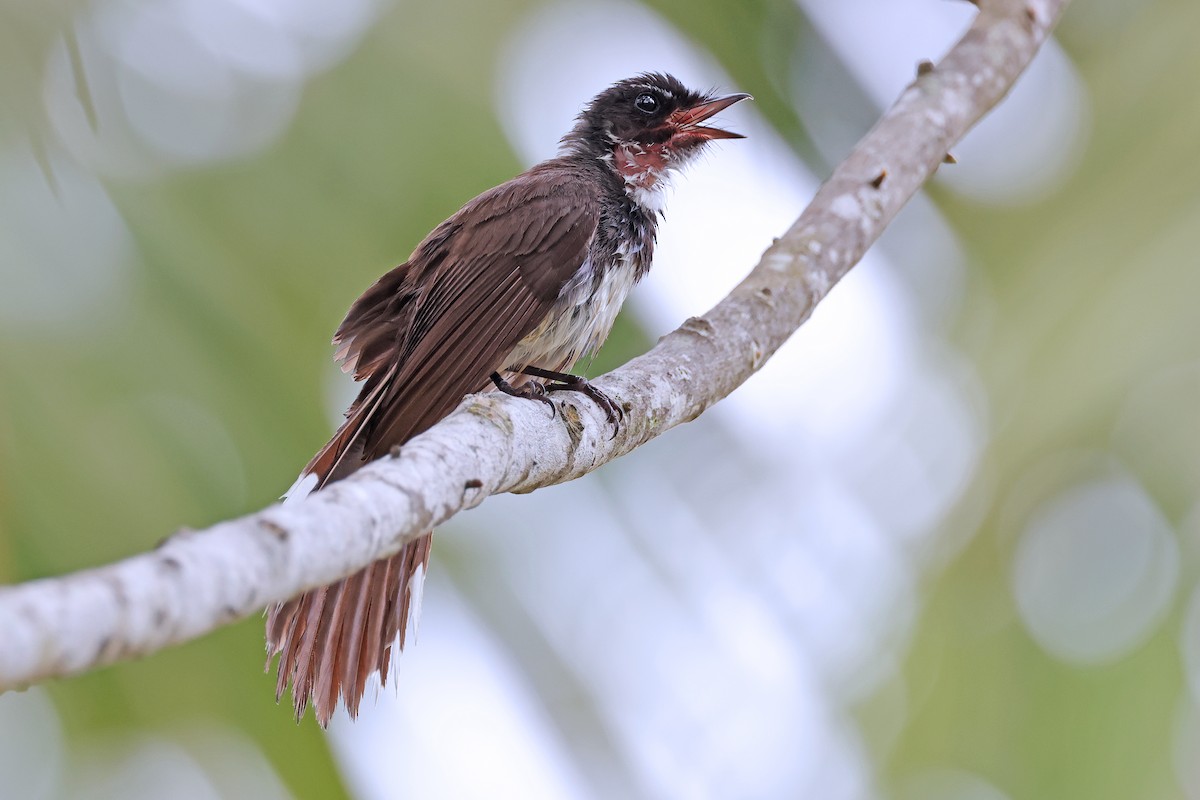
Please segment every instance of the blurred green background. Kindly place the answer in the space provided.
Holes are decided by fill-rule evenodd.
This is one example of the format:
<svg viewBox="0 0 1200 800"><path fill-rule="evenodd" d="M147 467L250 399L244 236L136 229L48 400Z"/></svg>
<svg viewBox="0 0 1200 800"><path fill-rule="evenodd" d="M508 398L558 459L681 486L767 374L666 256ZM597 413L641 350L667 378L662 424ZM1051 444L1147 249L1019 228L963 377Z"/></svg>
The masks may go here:
<svg viewBox="0 0 1200 800"><path fill-rule="evenodd" d="M402 667L400 707L367 712L352 726L334 724L333 745L309 719L297 727L262 671L262 621L252 618L189 645L0 700L0 797L467 796L447 762L485 776L475 796L647 797L1200 798L1200 5L1186 0L1074 3L1058 32L1057 69L1031 75L1023 114L981 146L965 145L878 247L882 265L851 287L837 313L847 339L878 328L879 341L904 349L895 395L879 394L870 420L838 408L821 428L805 403L829 387L771 364L757 386L781 385L773 406L755 412L749 398L583 480L584 486L497 500L452 524L437 546L423 642L404 657L499 663L537 719L489 725L469 712L441 715L468 687L443 686L447 700ZM690 78L753 93L756 130L769 133L731 144L706 160L739 165L748 183L735 190L679 188L697 199L754 206L755 180L790 170L822 177L908 79L932 20L961 31L971 10L942 0L846 4L653 0L642 4L359 0L339 6L307 2L0 2L0 582L17 582L97 565L149 548L180 526L200 527L268 505L326 438L350 389L336 380L327 339L352 299L469 197L523 170L545 137L530 119L578 106L604 85L580 77L582 53L631 50L655 69L656 49L637 37L668 30L701 73ZM662 328L628 313L591 369L596 374L643 350ZM488 784L488 753L525 741L529 772ZM819 336L822 313L800 344L831 362L854 362L840 335ZM740 263L715 263L717 296L732 286L770 240L756 233ZM425 713L364 751L371 714ZM853 300L864 286L890 286L883 317ZM452 753L443 760L406 755L438 744ZM797 431L771 447L763 431ZM562 133L569 118L548 118L542 127ZM461 609L440 628L437 606Z"/></svg>

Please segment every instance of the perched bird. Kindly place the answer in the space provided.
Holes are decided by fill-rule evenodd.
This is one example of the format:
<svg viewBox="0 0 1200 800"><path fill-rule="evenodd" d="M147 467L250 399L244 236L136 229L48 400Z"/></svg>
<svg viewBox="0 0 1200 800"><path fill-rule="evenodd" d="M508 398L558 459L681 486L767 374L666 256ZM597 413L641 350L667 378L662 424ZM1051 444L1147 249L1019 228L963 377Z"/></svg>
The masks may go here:
<svg viewBox="0 0 1200 800"><path fill-rule="evenodd" d="M405 262L382 277L355 302L333 337L337 358L363 387L334 436L311 460L284 499L289 503L349 474L433 425L452 411L465 395L491 387L552 404L545 393L566 388L583 392L599 403L615 426L621 414L617 406L584 379L563 372L603 343L629 291L649 270L669 177L713 140L743 137L701 123L749 95L738 93L718 97L689 90L671 75L643 74L612 85L589 103L561 142L559 155L474 198L426 237ZM428 533L352 576L270 608L267 623L268 666L278 653L277 701L291 682L297 719L312 701L319 724L327 725L340 695L351 717L357 715L367 678L377 670L386 684L392 645L404 646L409 616L417 611L432 538Z"/></svg>

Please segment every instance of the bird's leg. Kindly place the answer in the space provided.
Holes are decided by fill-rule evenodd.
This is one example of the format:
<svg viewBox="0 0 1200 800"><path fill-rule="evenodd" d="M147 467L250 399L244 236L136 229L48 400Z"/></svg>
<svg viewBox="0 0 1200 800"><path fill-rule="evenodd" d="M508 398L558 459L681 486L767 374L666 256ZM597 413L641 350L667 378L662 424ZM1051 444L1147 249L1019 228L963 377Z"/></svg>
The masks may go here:
<svg viewBox="0 0 1200 800"><path fill-rule="evenodd" d="M531 366L525 366L518 371L523 374L555 382L558 385L550 385L545 387L547 392L568 390L580 392L591 399L604 410L608 422L614 426L614 436L623 417L623 412L620 406L608 395L591 384L586 378L568 373L563 373Z"/></svg>
<svg viewBox="0 0 1200 800"><path fill-rule="evenodd" d="M534 382L527 383L520 388L514 387L497 372L492 372L490 378L498 390L510 396L538 400L550 406L552 418L556 412L553 402L547 395L547 390L542 384Z"/></svg>

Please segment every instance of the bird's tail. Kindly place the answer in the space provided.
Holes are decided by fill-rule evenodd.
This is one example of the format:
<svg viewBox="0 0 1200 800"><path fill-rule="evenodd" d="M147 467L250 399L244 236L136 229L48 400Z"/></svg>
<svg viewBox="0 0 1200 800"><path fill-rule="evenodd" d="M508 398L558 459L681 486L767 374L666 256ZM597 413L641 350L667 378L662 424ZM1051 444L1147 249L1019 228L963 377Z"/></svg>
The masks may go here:
<svg viewBox="0 0 1200 800"><path fill-rule="evenodd" d="M341 696L351 717L357 716L368 676L377 670L386 685L391 651L398 636L400 650L404 647L410 617L415 628L420 609L422 587L430 556L431 532L407 543L399 552L333 584L315 589L269 609L266 628L268 671L275 654L279 654L276 700L280 700L290 682L297 719L301 718L311 700L318 723L327 725ZM356 443L362 424L354 413L310 463L285 498L284 503L300 499L362 466L361 446Z"/></svg>

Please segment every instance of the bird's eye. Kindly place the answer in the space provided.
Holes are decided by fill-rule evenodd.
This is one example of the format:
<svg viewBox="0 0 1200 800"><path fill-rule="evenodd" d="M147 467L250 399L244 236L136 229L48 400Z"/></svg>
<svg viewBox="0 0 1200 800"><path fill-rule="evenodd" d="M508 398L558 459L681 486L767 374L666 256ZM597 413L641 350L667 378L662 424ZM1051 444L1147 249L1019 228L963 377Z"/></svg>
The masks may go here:
<svg viewBox="0 0 1200 800"><path fill-rule="evenodd" d="M637 96L634 102L635 107L641 112L645 114L654 114L659 108L659 100L653 95L649 93L644 93Z"/></svg>

